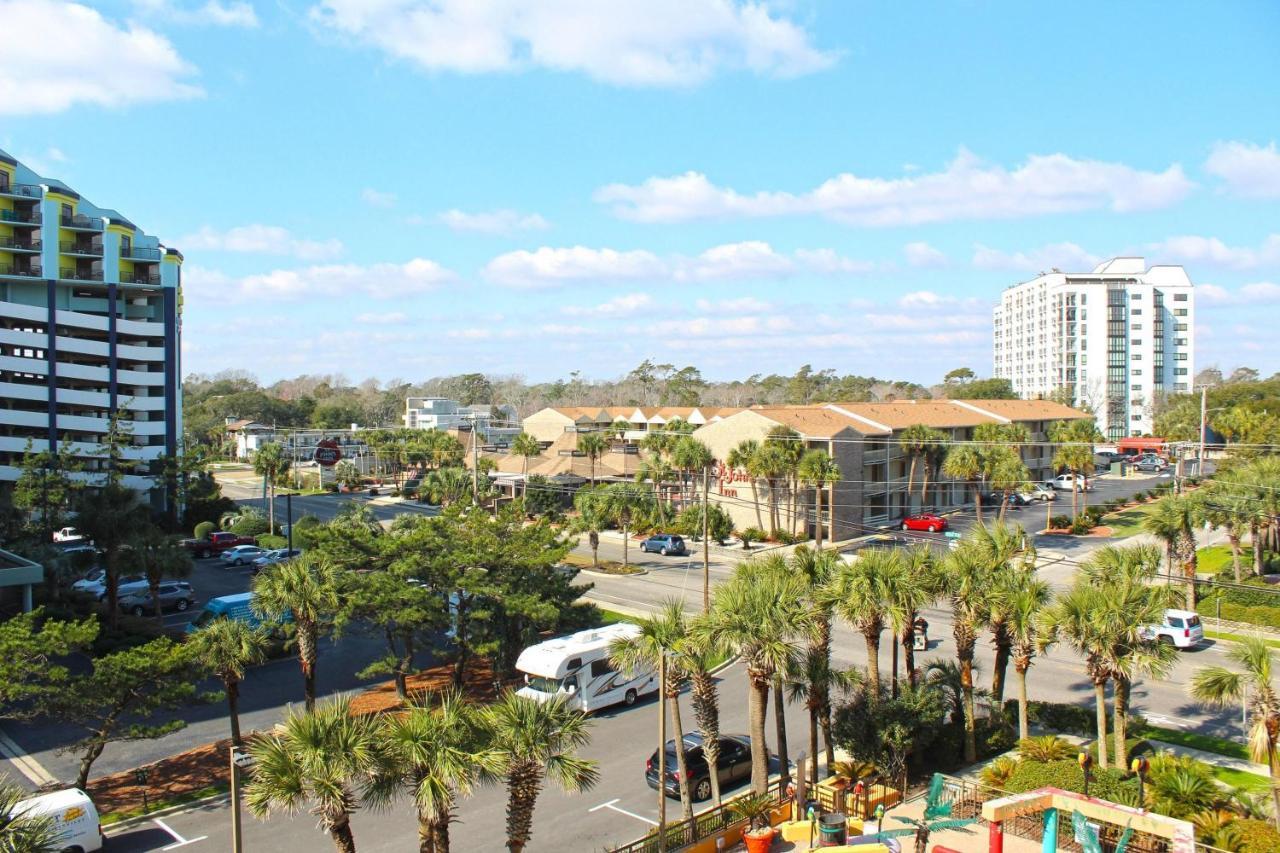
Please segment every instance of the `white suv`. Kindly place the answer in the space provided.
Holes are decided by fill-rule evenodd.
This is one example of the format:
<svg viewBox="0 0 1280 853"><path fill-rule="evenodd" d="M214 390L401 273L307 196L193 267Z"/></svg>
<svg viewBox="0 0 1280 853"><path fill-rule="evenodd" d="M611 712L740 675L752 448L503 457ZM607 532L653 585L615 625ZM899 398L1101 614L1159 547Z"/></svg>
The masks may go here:
<svg viewBox="0 0 1280 853"><path fill-rule="evenodd" d="M1081 491L1092 490L1093 486L1092 482L1085 476L1081 476L1077 479L1073 474L1068 473L1057 476L1044 484L1058 490L1070 490Z"/></svg>
<svg viewBox="0 0 1280 853"><path fill-rule="evenodd" d="M1141 626L1140 630L1141 636L1145 639L1173 645L1178 648L1189 648L1199 644L1204 639L1204 630L1197 613L1185 610L1170 609L1165 611L1162 623L1158 625Z"/></svg>

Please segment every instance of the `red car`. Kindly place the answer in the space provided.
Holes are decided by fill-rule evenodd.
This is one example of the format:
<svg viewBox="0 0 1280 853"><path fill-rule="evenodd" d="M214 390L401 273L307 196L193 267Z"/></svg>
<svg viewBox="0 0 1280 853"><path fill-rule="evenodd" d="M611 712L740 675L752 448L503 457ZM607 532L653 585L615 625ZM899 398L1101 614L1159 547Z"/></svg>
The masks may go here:
<svg viewBox="0 0 1280 853"><path fill-rule="evenodd" d="M948 527L948 520L938 515L929 512L905 517L901 525L902 530L910 530L934 532L945 531Z"/></svg>

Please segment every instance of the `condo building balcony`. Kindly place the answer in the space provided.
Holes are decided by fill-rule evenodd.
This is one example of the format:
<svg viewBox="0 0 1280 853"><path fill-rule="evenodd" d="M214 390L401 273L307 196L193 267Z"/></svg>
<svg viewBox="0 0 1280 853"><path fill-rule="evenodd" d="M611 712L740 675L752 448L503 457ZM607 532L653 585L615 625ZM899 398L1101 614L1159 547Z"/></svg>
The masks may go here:
<svg viewBox="0 0 1280 853"><path fill-rule="evenodd" d="M157 285L161 284L161 278L159 272L147 272L140 270L136 270L131 273L122 273L120 277L121 283L132 284Z"/></svg>
<svg viewBox="0 0 1280 853"><path fill-rule="evenodd" d="M42 223L42 217L39 211L0 210L0 221L8 225L22 227L39 227Z"/></svg>
<svg viewBox="0 0 1280 853"><path fill-rule="evenodd" d="M103 282L103 271L86 268L73 269L69 268L60 268L60 279L70 281L82 281Z"/></svg>
<svg viewBox="0 0 1280 853"><path fill-rule="evenodd" d="M160 249L147 247L131 246L121 250L121 257L125 259L139 261L153 261L158 262L161 258Z"/></svg>
<svg viewBox="0 0 1280 853"><path fill-rule="evenodd" d="M5 276L29 278L39 278L43 275L41 267L37 266L0 262L0 276Z"/></svg>
<svg viewBox="0 0 1280 853"><path fill-rule="evenodd" d="M104 229L104 223L103 219L95 217L89 217L82 214L65 214L60 217L60 223L63 228L79 231L100 232Z"/></svg>
<svg viewBox="0 0 1280 853"><path fill-rule="evenodd" d="M38 185L15 183L0 183L0 197L28 199L38 199L42 197L42 188Z"/></svg>
<svg viewBox="0 0 1280 853"><path fill-rule="evenodd" d="M79 241L75 242L60 242L60 252L65 255L84 257L94 257L101 258L103 255L103 246L99 243Z"/></svg>
<svg viewBox="0 0 1280 853"><path fill-rule="evenodd" d="M5 251L15 253L39 253L42 249L42 242L38 239L25 239L6 236L0 236L0 251Z"/></svg>

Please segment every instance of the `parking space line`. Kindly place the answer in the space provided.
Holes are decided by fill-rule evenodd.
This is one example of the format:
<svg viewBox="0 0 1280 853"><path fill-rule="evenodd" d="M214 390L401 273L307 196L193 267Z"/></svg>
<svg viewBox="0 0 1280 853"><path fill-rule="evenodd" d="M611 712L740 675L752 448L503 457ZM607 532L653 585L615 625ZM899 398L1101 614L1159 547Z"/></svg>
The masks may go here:
<svg viewBox="0 0 1280 853"><path fill-rule="evenodd" d="M588 812L594 812L603 808L607 808L633 818L654 826L659 825L657 821L636 814L615 805L621 798L616 798L612 800L589 809Z"/></svg>
<svg viewBox="0 0 1280 853"><path fill-rule="evenodd" d="M170 827L161 818L154 818L153 822L175 839L176 843L167 846L161 849L167 851L205 840L209 836L202 836L191 839L186 839Z"/></svg>
<svg viewBox="0 0 1280 853"><path fill-rule="evenodd" d="M38 786L49 784L57 781L37 760L28 754L4 732L0 730L0 754L9 759L21 773Z"/></svg>

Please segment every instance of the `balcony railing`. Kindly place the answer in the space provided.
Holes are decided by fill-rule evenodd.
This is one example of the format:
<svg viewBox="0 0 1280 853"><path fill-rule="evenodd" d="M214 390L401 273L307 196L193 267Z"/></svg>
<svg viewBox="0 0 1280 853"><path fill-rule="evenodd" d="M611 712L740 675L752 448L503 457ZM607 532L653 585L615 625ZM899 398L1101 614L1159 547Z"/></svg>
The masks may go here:
<svg viewBox="0 0 1280 853"><path fill-rule="evenodd" d="M100 245L70 242L60 242L60 252L64 254L84 255L100 257L103 255L103 247Z"/></svg>
<svg viewBox="0 0 1280 853"><path fill-rule="evenodd" d="M42 221L42 217L40 213L23 213L18 211L4 210L0 210L0 221L11 223L39 225Z"/></svg>
<svg viewBox="0 0 1280 853"><path fill-rule="evenodd" d="M15 276L39 278L42 274L40 267L22 267L12 264L0 264L0 276Z"/></svg>
<svg viewBox="0 0 1280 853"><path fill-rule="evenodd" d="M141 247L133 246L121 253L122 258L134 260L151 261L160 261L160 250L157 248Z"/></svg>
<svg viewBox="0 0 1280 853"><path fill-rule="evenodd" d="M0 236L0 249L28 251L40 251L43 243L39 240L28 240L24 241L13 237L5 236Z"/></svg>
<svg viewBox="0 0 1280 853"><path fill-rule="evenodd" d="M136 272L131 274L122 274L120 279L122 283L156 285L160 284L161 279L159 273L140 273Z"/></svg>
<svg viewBox="0 0 1280 853"><path fill-rule="evenodd" d="M64 215L60 217L60 222L63 227L86 230L102 231L104 227L104 222L101 218L91 217L80 214L73 215Z"/></svg>
<svg viewBox="0 0 1280 853"><path fill-rule="evenodd" d="M100 271L79 271L74 269L62 268L60 271L60 279L74 281L94 281L99 282L103 281L103 273Z"/></svg>
<svg viewBox="0 0 1280 853"><path fill-rule="evenodd" d="M0 195L13 196L17 196L25 198L33 198L37 199L42 197L42 188L37 185L15 183L15 184L0 185Z"/></svg>

